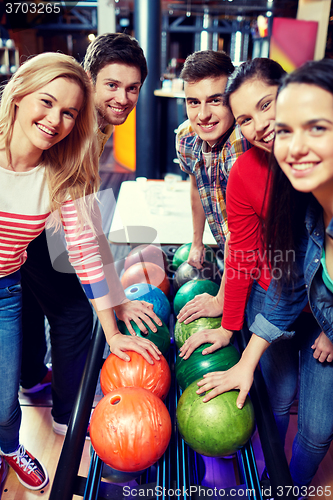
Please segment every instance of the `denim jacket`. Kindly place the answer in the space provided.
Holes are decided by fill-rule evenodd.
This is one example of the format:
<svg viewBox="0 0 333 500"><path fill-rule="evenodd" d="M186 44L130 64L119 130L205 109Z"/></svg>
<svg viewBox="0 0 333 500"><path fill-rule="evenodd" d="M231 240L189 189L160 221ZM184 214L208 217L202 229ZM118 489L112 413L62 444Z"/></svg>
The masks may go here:
<svg viewBox="0 0 333 500"><path fill-rule="evenodd" d="M313 314L322 330L333 343L333 293L328 290L322 279L322 269L320 261L322 256L325 238L325 231L323 219L323 211L318 202L314 199L309 206L306 213L304 237L302 239L300 247L296 254L296 263L300 270L296 285L292 290L287 287L283 288L281 295L276 292L276 282L272 280L263 304L262 313L258 314L250 328L252 332L270 342L283 338L289 338L294 335L294 331L287 331L288 327L295 321L308 301ZM333 239L333 218L326 229L326 233Z"/></svg>

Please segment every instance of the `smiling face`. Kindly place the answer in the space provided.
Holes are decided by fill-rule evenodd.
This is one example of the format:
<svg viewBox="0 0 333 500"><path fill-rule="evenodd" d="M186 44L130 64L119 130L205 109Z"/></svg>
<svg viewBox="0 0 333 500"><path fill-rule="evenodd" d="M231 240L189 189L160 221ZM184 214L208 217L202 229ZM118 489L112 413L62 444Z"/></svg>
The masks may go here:
<svg viewBox="0 0 333 500"><path fill-rule="evenodd" d="M16 113L13 131L13 141L29 153L37 153L50 148L65 138L72 130L83 102L83 92L79 84L72 80L65 78L59 77L49 83L38 90L19 99L15 102L16 106Z"/></svg>
<svg viewBox="0 0 333 500"><path fill-rule="evenodd" d="M141 73L139 67L118 63L112 63L105 66L98 72L94 89L94 100L98 115L98 125L102 130L107 124L118 125L123 124L132 110L133 110L137 103L141 86Z"/></svg>
<svg viewBox="0 0 333 500"><path fill-rule="evenodd" d="M312 192L319 200L324 195L332 198L333 188L333 94L315 85L292 83L282 90L278 97L276 111L276 138L274 148L274 154L281 168L296 190L304 192Z"/></svg>
<svg viewBox="0 0 333 500"><path fill-rule="evenodd" d="M194 131L202 140L206 141L211 147L215 144L219 138L223 136L233 124L234 120L233 116L228 107L224 105L222 97L227 81L227 76L223 76L216 78L206 78L194 83L186 82L184 86L186 101L186 109L189 120Z"/></svg>
<svg viewBox="0 0 333 500"><path fill-rule="evenodd" d="M230 96L229 102L237 123L239 124L243 135L251 144L268 152L272 150L274 135L275 111L275 102L277 90L277 86L268 84L261 80L253 79L245 82L234 92Z"/></svg>

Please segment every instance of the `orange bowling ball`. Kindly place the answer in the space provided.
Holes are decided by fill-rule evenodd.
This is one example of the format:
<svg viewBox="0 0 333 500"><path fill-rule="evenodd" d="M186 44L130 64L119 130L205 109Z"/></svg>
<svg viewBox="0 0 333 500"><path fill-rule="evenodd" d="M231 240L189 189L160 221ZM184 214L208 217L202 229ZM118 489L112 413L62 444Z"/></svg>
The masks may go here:
<svg viewBox="0 0 333 500"><path fill-rule="evenodd" d="M125 289L130 286L134 284L143 283L149 283L159 288L168 296L170 291L170 283L168 278L164 270L156 264L149 262L139 262L131 266L126 270L124 272L121 278L121 282L124 288Z"/></svg>
<svg viewBox="0 0 333 500"><path fill-rule="evenodd" d="M141 471L151 466L163 455L169 443L171 437L172 427L170 415L165 405L159 397L147 390L140 387L123 387L106 394L97 405L92 415L90 425L90 432L91 442L97 454L103 462L118 471L129 472Z"/></svg>
<svg viewBox="0 0 333 500"><path fill-rule="evenodd" d="M133 351L127 351L130 357L130 361L125 361L112 353L105 360L100 373L100 383L102 391L104 395L112 391L121 387L141 387L150 391L163 400L165 399L169 391L171 380L171 374L169 366L163 355L160 356L160 360L154 360L154 364L148 363L142 355Z"/></svg>

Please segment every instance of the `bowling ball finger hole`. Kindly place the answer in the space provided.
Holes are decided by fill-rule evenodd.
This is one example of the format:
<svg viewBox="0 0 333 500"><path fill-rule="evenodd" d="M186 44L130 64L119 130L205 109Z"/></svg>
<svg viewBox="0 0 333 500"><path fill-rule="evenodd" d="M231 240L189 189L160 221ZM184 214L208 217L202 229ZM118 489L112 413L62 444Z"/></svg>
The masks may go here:
<svg viewBox="0 0 333 500"><path fill-rule="evenodd" d="M135 293L139 290L138 287L134 287L130 289L130 293Z"/></svg>
<svg viewBox="0 0 333 500"><path fill-rule="evenodd" d="M110 399L110 404L112 405L116 405L121 401L121 397L119 396L114 396L114 397Z"/></svg>

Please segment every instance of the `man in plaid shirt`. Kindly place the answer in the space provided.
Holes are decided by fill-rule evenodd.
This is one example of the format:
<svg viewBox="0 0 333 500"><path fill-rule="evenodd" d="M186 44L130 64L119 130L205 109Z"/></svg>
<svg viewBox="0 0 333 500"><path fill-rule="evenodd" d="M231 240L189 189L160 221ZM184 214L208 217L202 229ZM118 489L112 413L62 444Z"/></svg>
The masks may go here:
<svg viewBox="0 0 333 500"><path fill-rule="evenodd" d="M204 258L203 234L206 218L220 251L224 253L224 247L228 233L228 228L225 201L226 186L231 167L242 153L251 147L242 135L229 108L223 104L223 94L229 75L233 72L234 67L229 56L223 51L204 50L196 52L187 57L180 76L184 81L186 104L188 119L178 127L176 141L176 149L181 169L190 175L190 185L193 228L193 239L188 261L194 267L201 268ZM222 293L215 298L206 294L198 296L187 304L178 315L178 320L183 321L188 317L192 320L204 315L209 310L209 316L220 315L222 311Z"/></svg>

